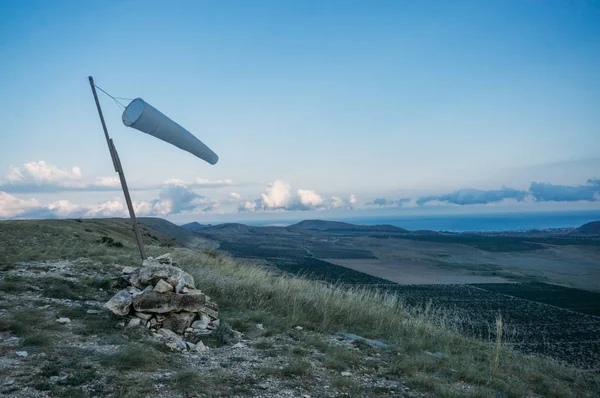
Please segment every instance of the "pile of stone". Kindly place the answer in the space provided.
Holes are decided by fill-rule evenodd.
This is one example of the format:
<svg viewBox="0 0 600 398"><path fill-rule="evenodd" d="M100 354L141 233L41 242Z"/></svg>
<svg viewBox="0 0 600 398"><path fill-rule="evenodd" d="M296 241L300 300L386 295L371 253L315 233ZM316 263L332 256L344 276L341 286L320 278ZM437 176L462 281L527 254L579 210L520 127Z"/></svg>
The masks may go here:
<svg viewBox="0 0 600 398"><path fill-rule="evenodd" d="M124 267L123 276L128 282L130 286L120 291L106 303L106 307L116 314L130 317L127 327L144 326L152 330L157 338L162 339L171 349L201 351L206 349L200 338L210 335L219 324L217 304L195 287L194 279L190 274L175 266L171 254L167 253L156 258L151 257L143 261L142 267Z"/></svg>

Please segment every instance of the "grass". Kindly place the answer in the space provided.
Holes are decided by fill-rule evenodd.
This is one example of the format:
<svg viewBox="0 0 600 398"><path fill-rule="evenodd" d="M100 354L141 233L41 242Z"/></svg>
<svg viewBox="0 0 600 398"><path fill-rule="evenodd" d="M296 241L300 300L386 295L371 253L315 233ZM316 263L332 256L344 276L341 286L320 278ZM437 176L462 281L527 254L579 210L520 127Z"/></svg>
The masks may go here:
<svg viewBox="0 0 600 398"><path fill-rule="evenodd" d="M543 358L526 356L507 347L497 348L502 361L498 363L495 377L490 381L490 369L495 348L493 344L466 337L456 332L450 325L456 323L449 314L438 313L430 306L417 309L407 307L397 295L381 293L366 289L321 283L296 277L277 276L263 269L245 265L225 256L207 255L184 249L175 249L174 254L180 265L194 276L200 289L206 292L222 306L241 311L246 310L263 311L278 316L289 328L300 324L307 328L326 333L345 331L385 341L394 347L387 373L412 380L417 385L420 379L426 376L433 390L445 394L449 384L463 382L473 386L476 394L486 394L491 389L511 397L530 393L553 396L552 387L564 397L593 396L600 393L600 381L596 374L555 363ZM337 355L328 356L330 366L352 366ZM444 359L427 355L425 351L445 353ZM434 376L442 372L444 377Z"/></svg>
<svg viewBox="0 0 600 398"><path fill-rule="evenodd" d="M430 307L410 308L395 294L270 273L264 269L247 265L215 252L203 253L176 247L172 251L181 267L192 273L201 289L217 302L225 315L236 314L231 319L232 323L252 333L252 324L262 323L270 330L288 330L297 325L303 325L304 331L291 331L292 337L306 348L324 353L323 360L332 370L350 369L357 374L364 364L358 350L346 349L337 351L324 342L321 333L329 334L344 331L383 341L391 345L391 350L381 350L383 368L376 370L382 374L443 397L458 396L454 386L463 382L473 387L473 396L498 396L591 397L600 395L600 377L595 373L557 364L545 358L526 356L494 341L480 341L460 335L452 325L457 323L452 314L442 313ZM19 229L10 223L0 222L0 236L7 248L0 256L0 264L29 260L68 259L88 257L102 264L138 264L139 260L126 220L84 220L80 222L68 220L59 222L19 222ZM176 367L170 356L150 344L135 343L133 337L123 334L115 327L116 321L107 315L87 315L82 307L60 311L88 326L73 333L93 333L118 345L117 352L92 359L89 354L79 353L70 358L61 353L61 367L70 369L74 385L92 375L91 370L81 367L82 361L93 361L118 373L114 382L118 396L128 397L145 396L144 391L150 392L148 379L136 373ZM14 311L0 320L0 330L8 331L33 343L43 344L56 328L64 328L38 310ZM283 369L266 367L260 372L294 380L309 374L310 368L298 352L291 351L288 364ZM81 299L90 286L86 284L79 286L51 280L41 287L43 295L62 298L75 297ZM236 384L227 379L217 379L178 374L172 384L186 396L184 382L191 380L193 385L227 383ZM71 385L50 392L56 396L82 396L81 386ZM359 396L351 378L337 378L336 386L343 391ZM220 344L230 344L231 330L223 323L216 333ZM123 249L96 243L104 235L124 243ZM155 256L164 252L158 241L155 246L147 247L148 255ZM445 353L442 359L427 355L425 351ZM14 281L4 281L3 289L13 289ZM49 367L42 372L53 375L57 369ZM88 281L99 289L105 282ZM127 376L135 370L136 377ZM265 353L273 350L265 346ZM496 375L490 379L491 370Z"/></svg>
<svg viewBox="0 0 600 398"><path fill-rule="evenodd" d="M336 370L343 371L350 369L359 363L362 359L360 354L355 351L349 349L344 347L331 347L326 351L324 363L325 367Z"/></svg>
<svg viewBox="0 0 600 398"><path fill-rule="evenodd" d="M146 371L152 371L160 368L161 364L165 363L165 355L148 346L135 343L130 343L120 347L116 353L107 355L101 360L101 364L105 366L109 366L121 371L141 370Z"/></svg>

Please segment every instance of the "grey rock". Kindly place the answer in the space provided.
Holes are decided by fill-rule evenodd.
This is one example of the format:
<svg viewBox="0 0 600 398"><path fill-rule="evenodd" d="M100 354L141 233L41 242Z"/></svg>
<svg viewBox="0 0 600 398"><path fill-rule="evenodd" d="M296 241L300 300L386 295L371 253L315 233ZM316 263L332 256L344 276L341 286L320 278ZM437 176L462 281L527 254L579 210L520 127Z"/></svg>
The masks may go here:
<svg viewBox="0 0 600 398"><path fill-rule="evenodd" d="M129 312L133 301L132 296L128 289L120 291L107 302L105 306L114 313L118 315L127 315Z"/></svg>
<svg viewBox="0 0 600 398"><path fill-rule="evenodd" d="M153 290L158 292L161 293L171 292L173 291L173 287L170 283L163 281L165 280L160 279L155 285Z"/></svg>
<svg viewBox="0 0 600 398"><path fill-rule="evenodd" d="M65 317L61 317L56 320L57 323L63 324L67 324L71 323L71 320L69 318Z"/></svg>
<svg viewBox="0 0 600 398"><path fill-rule="evenodd" d="M153 314L138 312L134 312L134 314L133 315L145 321L151 320L149 319L152 318Z"/></svg>
<svg viewBox="0 0 600 398"><path fill-rule="evenodd" d="M188 295L178 294L171 292L163 293L159 293L155 291L146 291L133 298L133 307L136 311L140 312L163 313L185 311L190 312L200 312L205 313L207 303L204 295ZM217 306L213 302L211 306Z"/></svg>
<svg viewBox="0 0 600 398"><path fill-rule="evenodd" d="M186 345L183 339L178 335L172 331L167 329L162 328L157 331L157 334L161 337L166 341L166 345L171 348L177 350L186 350Z"/></svg>
<svg viewBox="0 0 600 398"><path fill-rule="evenodd" d="M303 327L301 326L297 326L293 329L295 329L299 331L303 330Z"/></svg>
<svg viewBox="0 0 600 398"><path fill-rule="evenodd" d="M211 321L210 317L204 314L200 314L200 319L196 321L191 324L191 327L195 329L207 329Z"/></svg>
<svg viewBox="0 0 600 398"><path fill-rule="evenodd" d="M98 314L101 312L98 310L94 310L90 309L85 312L88 314Z"/></svg>
<svg viewBox="0 0 600 398"><path fill-rule="evenodd" d="M385 348L385 349L389 348L389 345L380 341L377 340L367 339L358 335L350 333L336 333L349 339L357 341L361 341L367 344L373 348Z"/></svg>
<svg viewBox="0 0 600 398"><path fill-rule="evenodd" d="M170 265L173 263L173 259L171 253L166 253L154 259L161 264L166 264Z"/></svg>
<svg viewBox="0 0 600 398"><path fill-rule="evenodd" d="M196 314L189 312L181 312L177 313L169 313L163 322L163 328L171 330L179 334L183 334L187 328L191 325L195 318Z"/></svg>
<svg viewBox="0 0 600 398"><path fill-rule="evenodd" d="M122 271L123 274L131 274L138 270L138 267L135 267L127 266L123 268Z"/></svg>
<svg viewBox="0 0 600 398"><path fill-rule="evenodd" d="M128 328L135 327L140 325L142 321L141 319L137 317L132 317L127 325Z"/></svg>
<svg viewBox="0 0 600 398"><path fill-rule="evenodd" d="M26 351L16 351L15 354L20 357L25 358L29 357L28 356L28 352Z"/></svg>
<svg viewBox="0 0 600 398"><path fill-rule="evenodd" d="M352 376L351 372L346 371L342 371L344 372L341 372L341 376L346 377L350 377Z"/></svg>
<svg viewBox="0 0 600 398"><path fill-rule="evenodd" d="M197 352L203 352L208 350L209 349L207 346L206 347L202 341L199 341L195 346L194 350Z"/></svg>
<svg viewBox="0 0 600 398"><path fill-rule="evenodd" d="M150 285L154 286L161 279L169 283L174 280L176 281L183 280L183 284L189 288L193 288L195 285L193 277L191 275L177 267L165 264L153 263L148 263L148 265L142 267L135 273L131 274L130 283L136 287L142 289Z"/></svg>

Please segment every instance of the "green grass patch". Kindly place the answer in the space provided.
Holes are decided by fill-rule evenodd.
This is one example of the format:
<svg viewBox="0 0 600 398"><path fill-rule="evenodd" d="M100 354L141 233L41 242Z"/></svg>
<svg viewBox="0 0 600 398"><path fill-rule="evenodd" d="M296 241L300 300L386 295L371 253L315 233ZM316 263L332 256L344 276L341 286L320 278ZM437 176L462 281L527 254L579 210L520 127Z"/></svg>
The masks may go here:
<svg viewBox="0 0 600 398"><path fill-rule="evenodd" d="M148 346L134 343L130 343L121 347L116 353L107 355L101 360L102 365L112 367L120 371L138 370L145 371L152 371L158 369L166 360L165 355Z"/></svg>

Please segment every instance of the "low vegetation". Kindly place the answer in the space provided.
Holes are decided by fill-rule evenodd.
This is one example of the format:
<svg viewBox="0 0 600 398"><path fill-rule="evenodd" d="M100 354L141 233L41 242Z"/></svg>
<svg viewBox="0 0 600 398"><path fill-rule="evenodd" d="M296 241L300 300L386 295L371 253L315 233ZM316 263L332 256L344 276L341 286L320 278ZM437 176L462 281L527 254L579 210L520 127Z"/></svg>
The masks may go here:
<svg viewBox="0 0 600 398"><path fill-rule="evenodd" d="M137 253L130 236L122 232L112 235L100 224L70 221L79 234L91 234L89 238L73 237L70 223L65 233L69 244L55 244L60 238L60 229L54 225L39 227L52 229L48 243L38 243L39 253L21 245L17 238L7 238L7 253L0 259L1 271L7 273L16 261L38 259L70 259L85 257L94 260L80 265L82 270L101 270L114 278L83 278L75 285L64 279L17 280L15 276L1 280L0 295L13 295L25 286L36 286L40 299L55 300L52 317L32 304L33 308L2 307L5 311L0 318L0 332L19 337L19 346L48 355L35 360L35 378L26 379L28 387L62 397L106 396L141 397L155 393L157 383L168 386L173 396L191 397L208 390L211 396L251 396L269 388L265 381L311 393L317 382L315 377L325 377L334 391L352 396L389 396L389 390L364 389L361 379L371 374L387 381L392 380L432 396L455 397L592 397L600 395L600 378L596 372L559 364L546 358L526 355L511 348L495 333L485 340L471 338L460 333L453 314L428 306L411 307L396 293L276 273L241 262L215 251L203 252L180 247L171 249L178 265L193 275L199 288L219 304L222 325L206 343L212 347L229 347L237 341L234 330L243 332L256 357L248 359L237 351L225 350L219 367L222 371L208 374L186 368L184 357L155 344L145 328L125 328L117 324L123 320L108 313L89 313L88 296L100 301L117 290L115 279L121 265L136 264ZM335 344L338 332L348 332L390 344L390 349L374 349L364 342L344 345ZM93 341L103 349L97 350L66 345L62 340L67 332L73 342ZM102 235L123 242L123 247L111 247L98 241ZM235 365L252 370L252 375L237 375L228 369ZM164 248L158 244L146 247L149 255L163 254ZM58 316L70 317L72 326L55 323ZM6 224L0 223L0 233L11 233ZM26 225L35 238L36 227L34 223ZM509 325L505 319L500 331L507 332ZM1 391L9 394L14 386ZM202 357L195 360L202 366Z"/></svg>

